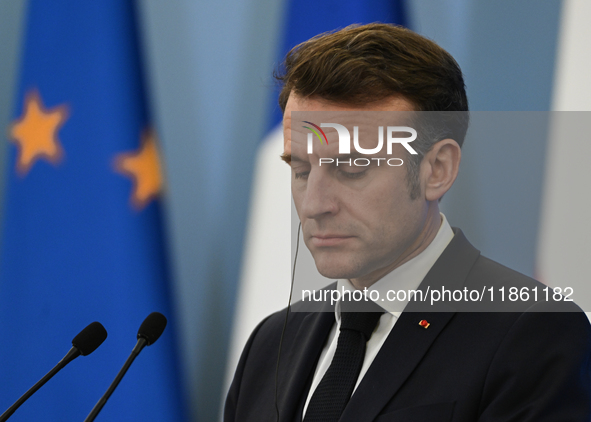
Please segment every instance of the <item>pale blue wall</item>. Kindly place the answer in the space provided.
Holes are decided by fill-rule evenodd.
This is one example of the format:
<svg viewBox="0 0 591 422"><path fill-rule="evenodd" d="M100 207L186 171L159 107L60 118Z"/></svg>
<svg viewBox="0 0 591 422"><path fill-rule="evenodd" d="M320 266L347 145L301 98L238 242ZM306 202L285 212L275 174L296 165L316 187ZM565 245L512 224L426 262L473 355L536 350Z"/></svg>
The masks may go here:
<svg viewBox="0 0 591 422"><path fill-rule="evenodd" d="M177 284L176 297L182 317L180 331L183 337L185 362L192 391L191 402L199 421L213 421L217 419L224 380L225 365L241 262L244 228L246 221L254 156L266 126L266 103L273 82L271 77L281 15L281 3L273 0L256 0L176 1L148 0L141 2L149 77L156 121L163 147L169 188L166 203L169 236Z"/></svg>
<svg viewBox="0 0 591 422"><path fill-rule="evenodd" d="M531 0L470 1L466 0L411 0L411 22L417 31L433 39L455 56L464 72L471 110L550 110L555 54L561 7L560 1L542 2ZM537 135L523 138L517 143L503 136L503 130L495 131L483 124L474 124L471 129L472 136L466 141L459 179L442 202L443 209L451 223L461 227L470 241L486 255L528 275L533 275L540 213L546 142L545 114L522 116L531 128L538 120ZM498 113L490 118L499 119ZM511 116L512 121L519 116ZM477 120L482 121L482 114Z"/></svg>
<svg viewBox="0 0 591 422"><path fill-rule="evenodd" d="M12 110L12 101L16 88L15 80L20 53L19 47L20 43L22 26L22 17L24 16L26 0L10 0L8 1L0 1L0 222L3 215L4 187L4 181L6 153L5 136Z"/></svg>

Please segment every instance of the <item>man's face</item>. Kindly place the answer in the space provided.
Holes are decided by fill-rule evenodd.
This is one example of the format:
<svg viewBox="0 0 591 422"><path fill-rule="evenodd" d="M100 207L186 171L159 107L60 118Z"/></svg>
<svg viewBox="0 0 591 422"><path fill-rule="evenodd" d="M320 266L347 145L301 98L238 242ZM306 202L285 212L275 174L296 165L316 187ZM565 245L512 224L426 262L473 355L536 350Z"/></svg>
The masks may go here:
<svg viewBox="0 0 591 422"><path fill-rule="evenodd" d="M284 116L285 154L291 154L292 193L299 218L302 224L303 238L313 256L318 270L323 276L334 279L341 278L350 279L356 287L368 286L413 256L415 251L420 248L427 217L428 203L422 194L418 199L411 200L406 179L406 164L396 167L375 164L365 167L319 164L319 158L345 158L339 155L336 131L329 129L325 130L329 142L322 145L316 141L312 155L307 153L306 137L297 132L307 131L294 118L292 127L291 111L412 111L412 105L402 97L397 96L365 107L354 107L330 103L318 98L302 98L292 93L287 103ZM373 157L398 157L407 162L409 155L401 144L394 144L391 156L386 155L386 148ZM366 148L375 147L376 139L367 142ZM360 142L363 147L363 138L360 133Z"/></svg>

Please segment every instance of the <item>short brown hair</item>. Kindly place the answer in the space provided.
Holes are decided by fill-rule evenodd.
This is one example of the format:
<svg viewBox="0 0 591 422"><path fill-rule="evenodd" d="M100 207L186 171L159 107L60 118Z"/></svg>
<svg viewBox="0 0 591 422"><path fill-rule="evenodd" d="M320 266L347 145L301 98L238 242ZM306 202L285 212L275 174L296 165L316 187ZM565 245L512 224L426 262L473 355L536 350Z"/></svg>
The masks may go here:
<svg viewBox="0 0 591 422"><path fill-rule="evenodd" d="M279 99L280 108L284 111L291 91L302 97L316 96L332 102L354 105L364 105L399 94L413 104L417 111L429 111L446 112L437 114L438 128L429 127L427 136L420 136L412 145L420 155L411 157L408 176L412 197L418 197L418 167L422 158L432 145L442 139L452 138L462 147L468 125L468 104L463 77L458 64L450 54L435 43L403 27L388 24L375 23L366 25L351 25L340 30L321 34L296 46L287 54L282 69L275 74L276 79L283 84Z"/></svg>

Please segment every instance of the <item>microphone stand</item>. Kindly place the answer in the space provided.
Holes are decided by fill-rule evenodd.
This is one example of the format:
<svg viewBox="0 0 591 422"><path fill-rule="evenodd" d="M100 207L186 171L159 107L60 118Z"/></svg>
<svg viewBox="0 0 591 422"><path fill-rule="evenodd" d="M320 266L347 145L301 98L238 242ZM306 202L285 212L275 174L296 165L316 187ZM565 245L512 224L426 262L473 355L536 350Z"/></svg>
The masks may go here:
<svg viewBox="0 0 591 422"><path fill-rule="evenodd" d="M9 408L0 416L0 422L5 422L23 403L65 366L81 354L79 350L75 347L72 347L68 353L48 373L35 384L24 394Z"/></svg>
<svg viewBox="0 0 591 422"><path fill-rule="evenodd" d="M96 404L84 421L85 422L90 422L94 421L124 376L135 359L147 344L147 340L141 336L138 340L130 355L105 393Z"/></svg>

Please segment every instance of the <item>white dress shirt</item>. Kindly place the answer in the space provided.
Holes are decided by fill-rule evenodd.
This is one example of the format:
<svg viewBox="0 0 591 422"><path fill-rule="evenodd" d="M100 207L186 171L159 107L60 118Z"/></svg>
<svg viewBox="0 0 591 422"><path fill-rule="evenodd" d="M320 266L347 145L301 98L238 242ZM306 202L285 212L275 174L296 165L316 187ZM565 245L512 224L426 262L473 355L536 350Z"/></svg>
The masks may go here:
<svg viewBox="0 0 591 422"><path fill-rule="evenodd" d="M381 298L385 298L388 290L412 290L417 288L454 236L453 232L445 216L441 213L441 225L433 241L418 255L395 269L373 284L368 290L375 290L379 292ZM387 311L381 316L377 326L372 335L366 344L366 351L362 367L355 386L356 389L400 316L401 311L408 302L390 302L386 300L377 303ZM315 370L314 377L308 394L303 413L305 415L308 405L315 390L325 374L331 363L336 350L338 337L337 332L340 332L340 300L335 307L335 316L336 322L331 329ZM337 281L337 290L356 290L348 279Z"/></svg>

